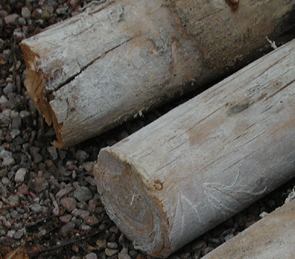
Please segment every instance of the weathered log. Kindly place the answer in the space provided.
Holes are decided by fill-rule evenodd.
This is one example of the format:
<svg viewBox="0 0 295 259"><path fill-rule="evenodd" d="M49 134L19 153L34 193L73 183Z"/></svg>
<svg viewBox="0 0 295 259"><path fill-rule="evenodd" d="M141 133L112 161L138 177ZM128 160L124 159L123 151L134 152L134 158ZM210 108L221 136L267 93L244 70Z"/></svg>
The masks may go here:
<svg viewBox="0 0 295 259"><path fill-rule="evenodd" d="M121 0L96 2L83 13L51 27L45 31L29 39L24 40L21 44L27 67L26 87L30 96L48 124L53 123L58 140L54 145L61 147L72 145L103 132L131 117L180 93L191 90L224 74L225 70L232 66L238 61L244 61L250 56L250 52L258 49L268 44L265 37L275 38L288 21L287 14L291 12L295 1L283 0L265 0L259 1L243 0L235 11L223 0L208 1L202 0L178 0L174 1L160 0Z"/></svg>
<svg viewBox="0 0 295 259"><path fill-rule="evenodd" d="M135 246L154 256L164 257L246 207L294 176L295 166L295 116L295 40L256 61L187 102L174 109L149 125L111 147L104 148L100 151L94 171L98 186L98 191L109 215L121 230L134 242Z"/></svg>
<svg viewBox="0 0 295 259"><path fill-rule="evenodd" d="M284 205L262 219L232 239L208 254L202 259L218 259L222 258L245 259L270 259L283 258L290 259L295 258L295 241L294 237L295 221L295 200Z"/></svg>

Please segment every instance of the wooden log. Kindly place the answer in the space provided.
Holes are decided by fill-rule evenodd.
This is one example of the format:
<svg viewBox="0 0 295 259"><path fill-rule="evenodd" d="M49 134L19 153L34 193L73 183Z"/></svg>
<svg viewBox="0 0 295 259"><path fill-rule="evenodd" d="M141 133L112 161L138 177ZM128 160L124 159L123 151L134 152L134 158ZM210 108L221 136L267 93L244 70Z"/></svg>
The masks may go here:
<svg viewBox="0 0 295 259"><path fill-rule="evenodd" d="M213 251L206 255L203 259L209 259L232 258L237 259L256 258L254 259L286 258L290 259L295 257L295 241L294 237L295 221L295 199L279 208L256 223L252 225L247 229L235 237Z"/></svg>
<svg viewBox="0 0 295 259"><path fill-rule="evenodd" d="M283 0L264 0L260 1L242 0L235 11L223 0L208 1L202 0L178 0L174 1L152 0L105 0L96 2L83 13L51 27L45 31L21 43L27 67L27 75L25 83L28 92L38 109L49 124L53 123L57 136L56 146L65 147L76 144L88 138L95 136L128 119L180 93L186 92L223 75L238 62L244 61L250 57L251 52L267 45L266 36L274 39L289 21L288 14L292 9L295 1Z"/></svg>
<svg viewBox="0 0 295 259"><path fill-rule="evenodd" d="M134 242L135 247L157 257L165 257L200 235L232 216L294 176L295 166L295 116L295 40L294 40L258 60L187 102L171 111L149 125L111 147L104 148L100 151L94 171L98 186L98 190L107 212L120 229Z"/></svg>

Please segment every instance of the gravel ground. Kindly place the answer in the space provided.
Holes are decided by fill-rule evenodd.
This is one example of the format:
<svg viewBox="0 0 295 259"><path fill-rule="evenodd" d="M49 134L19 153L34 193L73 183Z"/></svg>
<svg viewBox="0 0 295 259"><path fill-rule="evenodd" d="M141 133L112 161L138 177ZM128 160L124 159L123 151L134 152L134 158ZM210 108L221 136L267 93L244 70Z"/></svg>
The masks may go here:
<svg viewBox="0 0 295 259"><path fill-rule="evenodd" d="M183 101L180 100L121 126L101 136L72 147L67 150L58 150L50 144L55 138L54 130L45 124L44 119L39 115L27 94L23 83L25 76L25 66L18 43L23 39L32 36L50 25L70 17L80 12L91 1L71 0L0 0L0 7L0 133L0 254L0 258L4 257L8 252L18 249L19 253L26 253L32 258L85 258L89 259L102 258L138 259L151 257L134 249L133 245L125 237L108 217L97 193L92 168L101 147L113 144L143 127ZM260 219L261 212L269 212L282 205L294 185L295 181L291 181L242 212L197 239L169 257L175 259L200 258Z"/></svg>

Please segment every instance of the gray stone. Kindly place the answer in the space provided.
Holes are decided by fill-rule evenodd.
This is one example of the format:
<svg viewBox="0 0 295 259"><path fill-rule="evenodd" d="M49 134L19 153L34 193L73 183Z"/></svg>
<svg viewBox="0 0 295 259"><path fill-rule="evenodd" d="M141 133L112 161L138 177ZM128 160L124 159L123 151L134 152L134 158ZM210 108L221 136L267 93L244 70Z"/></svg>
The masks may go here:
<svg viewBox="0 0 295 259"><path fill-rule="evenodd" d="M66 210L70 212L74 210L76 207L77 203L75 199L71 197L65 197L60 200L60 204L65 208L66 208Z"/></svg>
<svg viewBox="0 0 295 259"><path fill-rule="evenodd" d="M73 195L78 201L87 201L91 199L92 198L92 194L90 190L87 187L83 186L82 187L78 186L77 187L77 188Z"/></svg>
<svg viewBox="0 0 295 259"><path fill-rule="evenodd" d="M19 201L19 197L20 196L16 195L13 194L9 196L7 200L8 200L10 205L13 206L19 204L20 200Z"/></svg>
<svg viewBox="0 0 295 259"><path fill-rule="evenodd" d="M113 233L118 234L119 230L116 226L113 226L108 230Z"/></svg>
<svg viewBox="0 0 295 259"><path fill-rule="evenodd" d="M85 258L86 259L97 259L97 255L94 253L90 253L86 255Z"/></svg>
<svg viewBox="0 0 295 259"><path fill-rule="evenodd" d="M40 193L45 190L49 187L49 184L47 180L45 179L47 178L41 177L36 177L33 181L34 188L37 193Z"/></svg>
<svg viewBox="0 0 295 259"><path fill-rule="evenodd" d="M13 238L19 240L17 239L22 239L20 238L24 235L24 231L25 230L21 229L19 230L18 230L14 233Z"/></svg>
<svg viewBox="0 0 295 259"><path fill-rule="evenodd" d="M90 212L86 210L76 209L75 208L72 212L72 216L73 215L77 217L83 218L83 219L89 216L90 214Z"/></svg>
<svg viewBox="0 0 295 259"><path fill-rule="evenodd" d="M9 178L5 177L3 177L1 181L5 186L10 186L11 184L11 180L10 182Z"/></svg>
<svg viewBox="0 0 295 259"><path fill-rule="evenodd" d="M0 52L2 52L5 46L5 42L1 37L0 39ZM1 20L1 19L0 18L0 20Z"/></svg>
<svg viewBox="0 0 295 259"><path fill-rule="evenodd" d="M91 227L89 225L83 224L78 228L84 232L90 231L91 229Z"/></svg>
<svg viewBox="0 0 295 259"><path fill-rule="evenodd" d="M82 150L78 150L76 154L76 159L81 163L85 161L89 156L86 152Z"/></svg>
<svg viewBox="0 0 295 259"><path fill-rule="evenodd" d="M1 53L4 48L5 46L5 41L0 38L0 51ZM0 20L1 22L1 18Z"/></svg>
<svg viewBox="0 0 295 259"><path fill-rule="evenodd" d="M93 167L95 163L94 161L89 161L91 162L86 162L82 164L82 166L85 170L85 171L89 172L93 170Z"/></svg>
<svg viewBox="0 0 295 259"><path fill-rule="evenodd" d="M12 153L11 152L4 149L0 151L0 158L5 159L5 158L12 157Z"/></svg>
<svg viewBox="0 0 295 259"><path fill-rule="evenodd" d="M31 12L28 7L23 7L21 11L21 13L22 17L26 19L30 18L31 14Z"/></svg>
<svg viewBox="0 0 295 259"><path fill-rule="evenodd" d="M41 205L37 203L33 204L32 203L29 207L32 211L37 213L41 211L42 209Z"/></svg>
<svg viewBox="0 0 295 259"><path fill-rule="evenodd" d="M47 150L54 161L55 160L58 158L58 154L57 149L53 146L49 146L48 145Z"/></svg>
<svg viewBox="0 0 295 259"><path fill-rule="evenodd" d="M99 223L99 220L94 216L87 216L89 217L85 217L84 219L87 224L92 225Z"/></svg>
<svg viewBox="0 0 295 259"><path fill-rule="evenodd" d="M107 242L107 248L114 249L118 248L118 245L114 242Z"/></svg>
<svg viewBox="0 0 295 259"><path fill-rule="evenodd" d="M131 250L130 249L129 254L132 258L136 258L137 254L138 254L137 251L133 250Z"/></svg>
<svg viewBox="0 0 295 259"><path fill-rule="evenodd" d="M63 226L60 229L59 233L63 236L65 237L71 233L75 228L75 223L73 222L69 222L67 223Z"/></svg>
<svg viewBox="0 0 295 259"><path fill-rule="evenodd" d="M3 51L3 53L5 60L8 60L10 58L11 54L11 50L9 49L7 49Z"/></svg>
<svg viewBox="0 0 295 259"><path fill-rule="evenodd" d="M3 159L2 164L2 166L11 166L15 164L15 161L12 156L12 153L8 151L4 150L0 151L0 158L2 158Z"/></svg>
<svg viewBox="0 0 295 259"><path fill-rule="evenodd" d="M10 230L7 232L7 236L11 238L13 238L14 235L16 231L14 230Z"/></svg>
<svg viewBox="0 0 295 259"><path fill-rule="evenodd" d="M6 198L7 196L7 191L6 187L1 183L3 182L0 182L0 196Z"/></svg>
<svg viewBox="0 0 295 259"><path fill-rule="evenodd" d="M8 102L8 100L3 94L0 98L0 104L7 104ZM0 120L1 122L1 118Z"/></svg>
<svg viewBox="0 0 295 259"><path fill-rule="evenodd" d="M15 160L14 159L9 157L10 158L7 158L3 159L2 166L11 166L15 164Z"/></svg>
<svg viewBox="0 0 295 259"><path fill-rule="evenodd" d="M6 95L13 92L13 85L10 81L5 88L4 87L3 91Z"/></svg>
<svg viewBox="0 0 295 259"><path fill-rule="evenodd" d="M70 184L66 185L63 189L61 189L57 192L55 196L56 196L57 199L60 199L68 194L74 190L74 187Z"/></svg>
<svg viewBox="0 0 295 259"><path fill-rule="evenodd" d="M77 205L78 208L83 210L87 210L88 209L88 205L84 200L83 202L79 202Z"/></svg>
<svg viewBox="0 0 295 259"><path fill-rule="evenodd" d="M59 14L65 14L67 12L68 8L68 6L63 6L65 7L60 7L56 9L56 13Z"/></svg>
<svg viewBox="0 0 295 259"><path fill-rule="evenodd" d="M36 147L31 147L30 149L30 153L32 156L34 160L34 163L39 163L43 160L43 156L39 154L40 149Z"/></svg>
<svg viewBox="0 0 295 259"><path fill-rule="evenodd" d="M106 248L107 242L105 239L98 239L96 242L96 246L97 246L99 250L104 249Z"/></svg>
<svg viewBox="0 0 295 259"><path fill-rule="evenodd" d="M13 36L17 39L23 39L25 37L23 32L20 28L16 28L13 33ZM18 17L18 22L19 24L24 26L25 24L26 26L26 20L24 18L20 17L19 19ZM16 69L18 69L19 68L21 64L20 61L17 61L16 65Z"/></svg>
<svg viewBox="0 0 295 259"><path fill-rule="evenodd" d="M17 21L19 17L19 15L14 13L15 14L12 14L5 16L4 20L6 24L11 25L16 25L17 23Z"/></svg>
<svg viewBox="0 0 295 259"><path fill-rule="evenodd" d="M62 222L66 223L70 222L73 217L71 216L73 215L67 214L69 215L64 215L59 217L59 218Z"/></svg>
<svg viewBox="0 0 295 259"><path fill-rule="evenodd" d="M15 115L12 119L12 129L20 129L22 125L22 120L20 115L18 114L20 113L16 114Z"/></svg>
<svg viewBox="0 0 295 259"><path fill-rule="evenodd" d="M112 256L116 255L119 251L118 249L112 249L106 248L105 250L105 254L108 256Z"/></svg>
<svg viewBox="0 0 295 259"><path fill-rule="evenodd" d="M26 110L21 110L23 111L19 111L21 112L19 113L21 117L22 118L26 118L31 116L31 113L30 112Z"/></svg>
<svg viewBox="0 0 295 259"><path fill-rule="evenodd" d="M18 136L20 135L20 130L18 129L13 129L11 132L11 138L14 139Z"/></svg>
<svg viewBox="0 0 295 259"><path fill-rule="evenodd" d="M128 250L126 247L121 250L121 251L118 255L118 259L131 259L131 258L128 254Z"/></svg>
<svg viewBox="0 0 295 259"><path fill-rule="evenodd" d="M15 176L15 178L14 178L17 183L20 183L24 181L27 171L27 169L25 168L19 168L16 173Z"/></svg>
<svg viewBox="0 0 295 259"><path fill-rule="evenodd" d="M192 244L192 250L199 250L207 246L206 242L204 240L200 240L196 242L197 243Z"/></svg>
<svg viewBox="0 0 295 259"><path fill-rule="evenodd" d="M25 142L23 138L21 136L17 136L13 141L13 144L16 145L21 145ZM18 130L14 130L12 131L16 131Z"/></svg>

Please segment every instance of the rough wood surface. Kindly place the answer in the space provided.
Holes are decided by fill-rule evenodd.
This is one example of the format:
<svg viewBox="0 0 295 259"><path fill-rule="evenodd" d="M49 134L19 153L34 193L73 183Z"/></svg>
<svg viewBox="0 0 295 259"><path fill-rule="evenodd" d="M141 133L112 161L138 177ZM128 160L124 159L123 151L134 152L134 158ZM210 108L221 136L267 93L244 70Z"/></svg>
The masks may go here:
<svg viewBox="0 0 295 259"><path fill-rule="evenodd" d="M109 215L123 232L133 241L136 247L145 251L154 256L164 257L236 213L293 177L295 169L295 116L295 41L292 41L249 65L193 99L178 107L129 137L113 146L101 150L94 171L98 186L98 191Z"/></svg>
<svg viewBox="0 0 295 259"><path fill-rule="evenodd" d="M259 1L243 0L235 11L223 0L208 1L202 0L178 0L174 1L158 0L109 0L96 2L83 13L51 27L45 31L29 39L24 40L21 44L27 67L26 87L36 106L49 124L53 123L58 139L55 145L59 147L67 147L99 134L131 117L180 93L191 90L224 74L227 69L235 64L248 58L251 52L267 45L266 36L274 39L289 22L288 13L292 11L295 1L283 0L263 0Z"/></svg>
<svg viewBox="0 0 295 259"><path fill-rule="evenodd" d="M295 258L295 241L294 237L295 221L295 200L289 203L284 205L256 223L251 226L246 230L241 233L207 255L202 259L218 259L222 258L243 259L276 259L278 258L291 259Z"/></svg>

